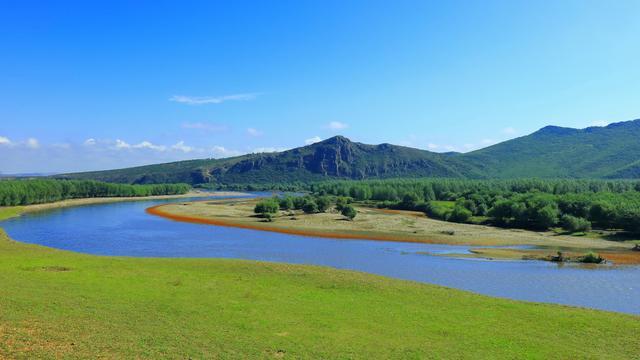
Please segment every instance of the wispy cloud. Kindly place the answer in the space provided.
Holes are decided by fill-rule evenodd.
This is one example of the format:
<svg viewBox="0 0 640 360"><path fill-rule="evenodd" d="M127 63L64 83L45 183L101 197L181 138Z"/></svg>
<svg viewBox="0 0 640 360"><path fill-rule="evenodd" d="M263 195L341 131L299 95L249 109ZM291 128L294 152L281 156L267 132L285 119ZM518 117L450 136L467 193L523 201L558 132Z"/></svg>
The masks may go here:
<svg viewBox="0 0 640 360"><path fill-rule="evenodd" d="M0 145L12 145L12 143L10 139L6 137L2 136L0 136Z"/></svg>
<svg viewBox="0 0 640 360"><path fill-rule="evenodd" d="M243 94L238 94L219 96L197 96L175 95L169 98L170 101L191 105L216 104L220 104L224 102L231 101L243 101L252 100L256 98L259 94L255 93L245 93Z"/></svg>
<svg viewBox="0 0 640 360"><path fill-rule="evenodd" d="M428 149L431 150L437 150L440 146L436 144L432 143L429 143L427 146Z"/></svg>
<svg viewBox="0 0 640 360"><path fill-rule="evenodd" d="M219 132L228 130L226 125L212 123L200 122L186 122L182 124L182 128L187 129L199 130L203 131L212 132Z"/></svg>
<svg viewBox="0 0 640 360"><path fill-rule="evenodd" d="M97 141L93 138L87 138L83 143L84 146L93 146L97 144Z"/></svg>
<svg viewBox="0 0 640 360"><path fill-rule="evenodd" d="M327 127L328 129L336 131L337 130L343 130L349 127L349 125L343 122L337 121L332 121L328 123Z"/></svg>
<svg viewBox="0 0 640 360"><path fill-rule="evenodd" d="M124 141L119 139L116 139L115 144L115 148L118 149L127 149L131 148L131 145Z"/></svg>
<svg viewBox="0 0 640 360"><path fill-rule="evenodd" d="M140 143L132 146L132 148L139 149L146 149L158 151L164 151L166 150L166 146L160 145L156 145L148 141L143 141Z"/></svg>
<svg viewBox="0 0 640 360"><path fill-rule="evenodd" d="M254 128L249 128L248 127L247 132L250 136L257 137L264 135L263 134L263 132L258 130Z"/></svg>
<svg viewBox="0 0 640 360"><path fill-rule="evenodd" d="M196 149L193 147L185 145L185 143L184 141L180 141L175 144L171 146L171 149L184 152L185 153L189 153L194 151Z"/></svg>
<svg viewBox="0 0 640 360"><path fill-rule="evenodd" d="M502 133L506 135L514 135L518 133L518 132L519 131L512 127L507 127L503 129L502 128Z"/></svg>
<svg viewBox="0 0 640 360"><path fill-rule="evenodd" d="M25 143L26 146L31 149L38 149L40 146L39 142L37 139L33 138L28 138Z"/></svg>
<svg viewBox="0 0 640 360"><path fill-rule="evenodd" d="M322 140L319 136L315 136L311 138L305 140L305 144L307 145L310 145L322 141Z"/></svg>

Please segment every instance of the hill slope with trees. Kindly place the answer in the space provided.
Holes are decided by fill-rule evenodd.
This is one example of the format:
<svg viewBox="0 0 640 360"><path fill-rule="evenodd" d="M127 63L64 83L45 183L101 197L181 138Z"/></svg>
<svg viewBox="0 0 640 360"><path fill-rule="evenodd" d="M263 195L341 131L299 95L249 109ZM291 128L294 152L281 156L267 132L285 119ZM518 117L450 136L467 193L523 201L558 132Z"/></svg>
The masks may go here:
<svg viewBox="0 0 640 360"><path fill-rule="evenodd" d="M354 142L342 136L336 136L318 143L277 153L250 154L231 158L193 160L115 170L69 174L58 177L136 184L164 183L215 184L261 184L306 182L339 179L361 180L366 179L437 177L446 178L522 178L527 177L550 178L639 178L640 172L640 119L601 127L577 129L548 126L530 135L514 139L469 153L436 153L424 150L388 144L370 145Z"/></svg>

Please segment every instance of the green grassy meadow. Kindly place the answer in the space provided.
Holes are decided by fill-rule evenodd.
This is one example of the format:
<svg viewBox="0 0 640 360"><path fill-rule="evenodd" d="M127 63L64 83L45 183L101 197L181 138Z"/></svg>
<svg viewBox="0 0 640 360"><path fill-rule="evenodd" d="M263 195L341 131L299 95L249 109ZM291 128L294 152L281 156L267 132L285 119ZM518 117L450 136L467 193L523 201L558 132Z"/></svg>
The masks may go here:
<svg viewBox="0 0 640 360"><path fill-rule="evenodd" d="M150 259L89 256L11 241L2 233L0 251L0 358L398 358L608 358L612 359L631 358L640 352L637 336L640 331L640 317L560 306L528 303L492 298L446 288L327 268L245 261L205 259Z"/></svg>

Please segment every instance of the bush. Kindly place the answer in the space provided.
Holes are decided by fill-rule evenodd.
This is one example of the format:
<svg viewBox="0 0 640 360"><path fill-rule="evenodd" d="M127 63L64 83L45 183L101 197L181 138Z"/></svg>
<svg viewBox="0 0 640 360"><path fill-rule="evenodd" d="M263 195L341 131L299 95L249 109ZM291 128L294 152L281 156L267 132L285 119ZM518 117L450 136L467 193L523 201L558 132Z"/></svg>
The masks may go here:
<svg viewBox="0 0 640 360"><path fill-rule="evenodd" d="M456 205L449 215L448 216L447 221L457 222L461 223L466 222L471 218L472 214L472 212L468 209L460 205Z"/></svg>
<svg viewBox="0 0 640 360"><path fill-rule="evenodd" d="M279 208L282 210L290 210L294 208L294 203L292 198L288 196L286 196L284 197L279 199Z"/></svg>
<svg viewBox="0 0 640 360"><path fill-rule="evenodd" d="M596 253L591 252L586 255L580 258L579 259L578 261L582 263L590 263L599 264L605 262L606 260Z"/></svg>
<svg viewBox="0 0 640 360"><path fill-rule="evenodd" d="M318 210L318 212L324 212L328 209L331 204L329 197L325 196L321 196L316 198L316 202Z"/></svg>
<svg viewBox="0 0 640 360"><path fill-rule="evenodd" d="M443 207L432 201L431 201L426 204L424 211L426 215L432 218L443 220L447 219L449 215L449 211L447 208Z"/></svg>
<svg viewBox="0 0 640 360"><path fill-rule="evenodd" d="M302 210L307 214L314 214L319 212L319 209L317 204L314 200L310 199L308 199L304 204L302 207Z"/></svg>
<svg viewBox="0 0 640 360"><path fill-rule="evenodd" d="M352 206L347 204L348 205L343 206L341 212L341 214L347 218L351 221L356 217L357 213L356 209Z"/></svg>
<svg viewBox="0 0 640 360"><path fill-rule="evenodd" d="M567 231L572 233L579 232L585 232L591 230L591 223L586 219L566 214L562 216L562 227Z"/></svg>
<svg viewBox="0 0 640 360"><path fill-rule="evenodd" d="M343 207L352 202L352 199L349 197L338 197L336 200L336 210L341 211Z"/></svg>
<svg viewBox="0 0 640 360"><path fill-rule="evenodd" d="M268 213L269 215L277 213L279 209L279 204L276 199L267 199L261 201L257 203L254 209L255 213L260 215L263 217L267 218Z"/></svg>
<svg viewBox="0 0 640 360"><path fill-rule="evenodd" d="M550 228L558 223L558 218L559 212L557 208L551 205L547 205L540 208L535 209L531 209L531 216L534 223L537 228L546 229Z"/></svg>

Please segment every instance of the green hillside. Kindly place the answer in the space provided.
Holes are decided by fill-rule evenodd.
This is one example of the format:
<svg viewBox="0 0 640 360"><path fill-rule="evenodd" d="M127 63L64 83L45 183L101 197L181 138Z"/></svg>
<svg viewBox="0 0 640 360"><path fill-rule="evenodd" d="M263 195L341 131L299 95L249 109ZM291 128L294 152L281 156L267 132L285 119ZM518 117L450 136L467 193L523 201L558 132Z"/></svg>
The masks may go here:
<svg viewBox="0 0 640 360"><path fill-rule="evenodd" d="M605 127L591 127L584 129L576 129L548 126L530 135L504 142L461 156L464 162L476 165L485 176L502 178L531 177L562 178L566 177L581 178L637 178L640 174L640 120L612 124Z"/></svg>
<svg viewBox="0 0 640 360"><path fill-rule="evenodd" d="M640 120L612 124L605 127L591 127L584 129L576 129L548 126L530 135L511 140L469 153L437 153L406 147L387 144L369 145L353 142L346 138L337 136L315 144L278 153L251 154L225 159L208 159L184 161L116 170L68 174L61 177L80 179L92 179L111 182L144 184L149 183L182 183L199 184L203 183L234 184L318 181L332 179L366 179L408 177L493 178L517 178L528 177L551 178L639 178L640 172Z"/></svg>

